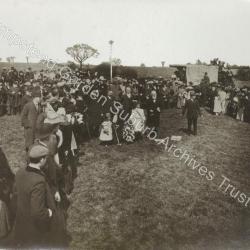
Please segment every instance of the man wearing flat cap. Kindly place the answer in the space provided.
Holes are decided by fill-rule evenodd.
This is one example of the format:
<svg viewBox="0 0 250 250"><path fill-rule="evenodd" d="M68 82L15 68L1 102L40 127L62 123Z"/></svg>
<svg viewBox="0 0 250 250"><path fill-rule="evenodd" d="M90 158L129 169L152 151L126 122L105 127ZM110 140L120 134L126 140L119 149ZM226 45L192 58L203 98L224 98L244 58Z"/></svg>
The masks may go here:
<svg viewBox="0 0 250 250"><path fill-rule="evenodd" d="M26 168L22 168L17 172L16 177L17 207L16 220L13 231L13 242L15 247L26 248L46 248L50 246L49 237L50 225L55 209L55 204L44 174L42 170L46 163L49 151L47 147L41 144L37 144L32 146L28 152L29 164Z"/></svg>
<svg viewBox="0 0 250 250"><path fill-rule="evenodd" d="M40 88L39 87L35 87L32 91L32 101L29 102L25 104L21 114L21 121L22 125L24 128L25 144L26 152L28 152L30 146L34 143L35 135L35 127L37 119L38 116L40 112L41 92Z"/></svg>

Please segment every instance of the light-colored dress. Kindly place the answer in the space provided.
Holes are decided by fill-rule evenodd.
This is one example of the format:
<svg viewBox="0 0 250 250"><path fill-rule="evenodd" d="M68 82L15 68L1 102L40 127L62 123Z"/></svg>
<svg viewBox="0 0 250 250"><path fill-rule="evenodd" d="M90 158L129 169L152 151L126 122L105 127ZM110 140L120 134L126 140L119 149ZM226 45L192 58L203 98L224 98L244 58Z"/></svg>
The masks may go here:
<svg viewBox="0 0 250 250"><path fill-rule="evenodd" d="M224 91L219 91L218 95L219 93L219 97L221 104L221 110L224 115L226 112L226 101L227 93Z"/></svg>
<svg viewBox="0 0 250 250"><path fill-rule="evenodd" d="M221 103L221 102L218 96L216 96L214 100L214 111L213 109L214 113L221 113L222 112Z"/></svg>
<svg viewBox="0 0 250 250"><path fill-rule="evenodd" d="M134 110L133 108L131 115L129 119L130 123L133 124L134 130L136 132L142 132L144 128L146 119L144 112L144 110L140 108L135 108Z"/></svg>
<svg viewBox="0 0 250 250"><path fill-rule="evenodd" d="M101 125L100 138L99 136L100 141L105 142L114 140L113 139L112 124L112 122L110 121L104 121Z"/></svg>

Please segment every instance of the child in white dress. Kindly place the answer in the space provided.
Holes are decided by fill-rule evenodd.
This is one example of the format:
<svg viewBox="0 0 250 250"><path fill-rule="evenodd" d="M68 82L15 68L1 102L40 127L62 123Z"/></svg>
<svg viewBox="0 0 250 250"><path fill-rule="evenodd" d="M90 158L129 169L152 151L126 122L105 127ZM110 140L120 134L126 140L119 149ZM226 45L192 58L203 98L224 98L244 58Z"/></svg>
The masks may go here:
<svg viewBox="0 0 250 250"><path fill-rule="evenodd" d="M106 146L110 145L112 143L113 139L113 135L112 126L111 117L110 113L106 113L105 118L105 119L100 126L100 134L99 138L101 143L99 144Z"/></svg>

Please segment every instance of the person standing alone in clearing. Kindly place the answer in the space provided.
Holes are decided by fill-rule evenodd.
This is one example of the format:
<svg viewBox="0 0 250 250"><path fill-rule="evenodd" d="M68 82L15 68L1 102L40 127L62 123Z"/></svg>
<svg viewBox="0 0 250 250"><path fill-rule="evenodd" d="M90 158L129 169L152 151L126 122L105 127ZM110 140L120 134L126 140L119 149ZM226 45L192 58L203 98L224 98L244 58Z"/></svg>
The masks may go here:
<svg viewBox="0 0 250 250"><path fill-rule="evenodd" d="M197 135L197 121L199 116L201 116L200 107L198 102L196 99L196 95L193 91L193 93L191 93L191 98L188 100L187 100L183 110L183 117L186 113L186 115L188 122L188 134L190 135L192 132L192 124L194 129L193 134L196 135Z"/></svg>

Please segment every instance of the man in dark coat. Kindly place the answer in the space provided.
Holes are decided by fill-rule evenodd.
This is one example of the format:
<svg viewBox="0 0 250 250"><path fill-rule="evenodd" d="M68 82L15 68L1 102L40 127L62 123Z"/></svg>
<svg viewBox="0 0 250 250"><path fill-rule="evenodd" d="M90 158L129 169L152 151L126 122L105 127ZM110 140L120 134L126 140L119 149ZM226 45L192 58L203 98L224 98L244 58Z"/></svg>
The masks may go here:
<svg viewBox="0 0 250 250"><path fill-rule="evenodd" d="M189 134L193 132L192 131L191 128L193 124L194 131L194 135L197 135L197 124L198 116L201 116L200 108L199 103L196 99L196 95L193 91L193 93L191 93L191 98L188 100L187 100L183 110L183 115L187 114L186 115L188 122L188 132Z"/></svg>
<svg viewBox="0 0 250 250"><path fill-rule="evenodd" d="M25 105L26 104L31 101L32 101L32 91L30 87L26 86L25 85L24 94L22 97L21 102L21 109L22 111Z"/></svg>
<svg viewBox="0 0 250 250"><path fill-rule="evenodd" d="M35 135L35 129L37 118L40 112L40 106L39 106L41 99L41 93L40 88L35 88L32 92L32 97L33 97L32 101L31 101L24 105L24 107L21 114L21 121L22 125L24 128L25 144L26 152L28 152L30 146L34 143Z"/></svg>
<svg viewBox="0 0 250 250"><path fill-rule="evenodd" d="M160 120L160 107L161 105L159 99L158 100L157 94L155 90L152 90L151 92L151 96L148 101L147 104L147 125L150 129L151 128L157 133L159 132Z"/></svg>
<svg viewBox="0 0 250 250"><path fill-rule="evenodd" d="M111 116L112 114L111 110L114 104L115 100L114 95L113 97L113 92L110 90L109 89L107 96L107 98L103 104L104 104L103 107L105 115L107 113L111 113Z"/></svg>
<svg viewBox="0 0 250 250"><path fill-rule="evenodd" d="M32 146L29 152L29 165L25 168L19 170L16 175L17 206L16 222L13 231L13 242L16 247L27 248L35 247L37 248L48 247L50 244L48 240L49 236L50 224L55 208L55 204L43 172L40 170L46 165L46 158L49 152L48 148L40 144Z"/></svg>
<svg viewBox="0 0 250 250"><path fill-rule="evenodd" d="M0 145L0 239L1 239L7 236L9 232L10 232L13 225L15 213L12 206L11 205L11 198L14 180L14 175L11 170L6 157ZM1 243L0 241L0 245L1 247Z"/></svg>
<svg viewBox="0 0 250 250"><path fill-rule="evenodd" d="M133 106L133 100L132 96L131 89L130 87L126 87L125 91L125 95L122 95L121 99L121 103L123 106L123 115L122 117L124 121L127 121L129 118L131 114Z"/></svg>
<svg viewBox="0 0 250 250"><path fill-rule="evenodd" d="M12 186L14 181L14 175L11 170L7 159L0 145L0 185L0 200L4 201L4 202L8 203L10 198L10 194L12 190Z"/></svg>

